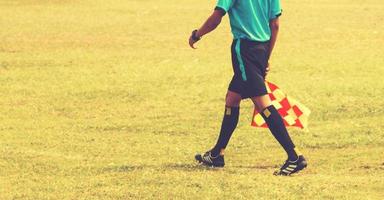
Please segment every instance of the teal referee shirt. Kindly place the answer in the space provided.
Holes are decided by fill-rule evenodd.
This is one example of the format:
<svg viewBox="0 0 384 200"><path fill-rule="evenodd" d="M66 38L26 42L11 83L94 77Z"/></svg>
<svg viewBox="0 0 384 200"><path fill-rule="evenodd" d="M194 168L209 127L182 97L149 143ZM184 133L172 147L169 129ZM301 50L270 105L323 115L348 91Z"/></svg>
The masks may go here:
<svg viewBox="0 0 384 200"><path fill-rule="evenodd" d="M235 39L246 39L254 41L258 41L262 42L269 41L271 36L271 31L269 25L269 21L276 18L280 16L282 12L280 0L218 0L217 4L216 9L220 9L229 15L231 28L234 38Z"/></svg>

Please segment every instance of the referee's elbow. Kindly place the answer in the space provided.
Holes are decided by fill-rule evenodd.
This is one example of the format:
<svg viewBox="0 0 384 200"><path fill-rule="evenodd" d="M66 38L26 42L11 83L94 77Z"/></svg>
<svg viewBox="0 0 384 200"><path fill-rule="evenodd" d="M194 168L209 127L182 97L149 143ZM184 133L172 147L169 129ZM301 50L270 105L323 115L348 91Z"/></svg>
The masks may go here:
<svg viewBox="0 0 384 200"><path fill-rule="evenodd" d="M278 18L276 19L274 19L270 21L270 28L273 30L279 30L280 25L279 22Z"/></svg>

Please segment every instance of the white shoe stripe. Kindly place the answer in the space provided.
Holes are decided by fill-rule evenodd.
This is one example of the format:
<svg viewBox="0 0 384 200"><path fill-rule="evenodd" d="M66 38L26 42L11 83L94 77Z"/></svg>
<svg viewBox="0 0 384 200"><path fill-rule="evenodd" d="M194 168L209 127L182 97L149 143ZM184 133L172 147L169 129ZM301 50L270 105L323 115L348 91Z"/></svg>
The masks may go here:
<svg viewBox="0 0 384 200"><path fill-rule="evenodd" d="M292 173L291 172L286 170L287 169L283 169L282 171L288 174Z"/></svg>
<svg viewBox="0 0 384 200"><path fill-rule="evenodd" d="M208 156L204 156L202 157L204 161L209 162L207 163L212 163L212 161L209 155Z"/></svg>
<svg viewBox="0 0 384 200"><path fill-rule="evenodd" d="M289 168L286 168L287 170L292 171L296 168L287 167Z"/></svg>

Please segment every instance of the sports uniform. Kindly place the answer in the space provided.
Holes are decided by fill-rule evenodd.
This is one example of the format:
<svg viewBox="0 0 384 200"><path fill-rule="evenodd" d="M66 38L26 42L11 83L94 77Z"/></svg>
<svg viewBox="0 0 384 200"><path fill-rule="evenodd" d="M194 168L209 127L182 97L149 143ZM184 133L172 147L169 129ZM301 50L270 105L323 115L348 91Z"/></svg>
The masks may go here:
<svg viewBox="0 0 384 200"><path fill-rule="evenodd" d="M228 13L232 32L234 38L231 49L232 61L234 75L228 89L231 91L241 94L242 98L246 98L265 95L267 92L264 81L266 74L266 69L268 65L269 55L269 42L271 35L271 31L269 25L269 21L278 17L282 14L280 0L218 0L217 4L215 9L223 11L223 14Z"/></svg>

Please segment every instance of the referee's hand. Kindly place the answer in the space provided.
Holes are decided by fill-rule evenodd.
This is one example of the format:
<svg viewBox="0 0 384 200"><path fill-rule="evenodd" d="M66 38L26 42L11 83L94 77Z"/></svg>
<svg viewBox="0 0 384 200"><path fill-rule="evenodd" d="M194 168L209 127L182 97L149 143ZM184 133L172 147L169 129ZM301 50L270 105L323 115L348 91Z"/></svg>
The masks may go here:
<svg viewBox="0 0 384 200"><path fill-rule="evenodd" d="M189 40L189 44L191 48L196 49L196 47L194 47L194 44L198 41L193 40L192 36L190 36Z"/></svg>
<svg viewBox="0 0 384 200"><path fill-rule="evenodd" d="M200 40L202 38L197 35L198 30L194 30L193 32L192 30L192 33L189 39L189 44L191 48L196 49L194 46L194 44Z"/></svg>

